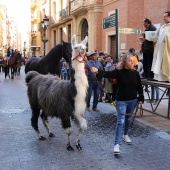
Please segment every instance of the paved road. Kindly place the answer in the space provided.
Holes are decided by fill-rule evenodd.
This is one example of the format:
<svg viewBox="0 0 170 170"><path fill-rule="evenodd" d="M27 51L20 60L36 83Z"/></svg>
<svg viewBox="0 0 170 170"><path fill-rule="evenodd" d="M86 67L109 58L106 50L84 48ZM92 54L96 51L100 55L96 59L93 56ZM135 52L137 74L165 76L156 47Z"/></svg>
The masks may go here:
<svg viewBox="0 0 170 170"><path fill-rule="evenodd" d="M116 121L115 108L109 104L103 103L99 104L100 113L94 112L95 111L86 112L86 116L88 123L88 129L82 137L81 142L83 149L81 152L76 149L72 152L67 151L66 148L67 137L61 127L60 121L54 118L49 121L50 126L56 137L54 138L48 138L47 134L43 126L41 120L39 123L40 129L47 138L46 142L38 140L36 134L30 124L31 112L26 93L25 76L23 71L24 67L22 67L21 75L13 80L5 79L3 73L0 73L0 121L1 119L0 128L0 170L81 170L157 170L166 170L170 169L170 137L165 135L159 135L163 133L146 125L136 121L134 128L129 132L133 142L133 145L127 145L122 142L121 149L121 154L118 158L113 155L114 137L114 130ZM77 131L77 127L73 124L72 143L74 147Z"/></svg>

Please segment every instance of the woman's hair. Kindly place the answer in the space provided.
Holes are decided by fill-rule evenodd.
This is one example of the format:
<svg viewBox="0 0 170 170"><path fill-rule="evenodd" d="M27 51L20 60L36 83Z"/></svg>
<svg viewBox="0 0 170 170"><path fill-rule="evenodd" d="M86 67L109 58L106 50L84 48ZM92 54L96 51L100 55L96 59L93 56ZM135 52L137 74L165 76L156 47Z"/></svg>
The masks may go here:
<svg viewBox="0 0 170 170"><path fill-rule="evenodd" d="M125 55L121 56L117 65L118 70L119 69L121 69L125 68L125 65L127 58L132 57L134 56L131 54L127 54L129 55Z"/></svg>

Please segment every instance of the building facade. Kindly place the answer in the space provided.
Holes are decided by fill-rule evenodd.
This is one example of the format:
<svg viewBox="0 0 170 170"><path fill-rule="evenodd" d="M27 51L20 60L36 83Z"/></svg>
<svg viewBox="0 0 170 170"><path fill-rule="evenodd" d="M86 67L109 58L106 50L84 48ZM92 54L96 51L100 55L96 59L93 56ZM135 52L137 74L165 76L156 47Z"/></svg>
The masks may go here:
<svg viewBox="0 0 170 170"><path fill-rule="evenodd" d="M5 40L4 39L4 33L3 35L4 31L4 27L5 19L4 6L0 5L0 58L3 57L4 45L3 45Z"/></svg>
<svg viewBox="0 0 170 170"><path fill-rule="evenodd" d="M87 34L88 38L88 52L95 50L104 52L110 54L115 58L116 56L116 26L105 29L103 29L103 19L110 16L115 14L115 9L118 9L118 28L128 28L139 29L143 32L144 31L143 22L143 18L149 18L153 24L164 24L163 17L164 12L170 9L170 0L142 0L138 1L134 0L40 0L40 5L41 21L45 15L49 18L49 23L46 36L50 39L50 42L46 44L46 51L48 52L51 48L57 44L62 42L62 40L66 41L70 41L73 34L76 34L78 41L82 41ZM118 33L118 50L119 54L123 52L127 52L130 48L135 47L137 54L140 50L141 45L139 39L140 34L128 34ZM41 49L43 48L43 44L41 42Z"/></svg>
<svg viewBox="0 0 170 170"><path fill-rule="evenodd" d="M41 39L40 28L40 4L39 0L31 0L30 10L31 12L31 22L30 39L30 48L29 50L31 54L31 56L40 56L40 48L41 42L40 44Z"/></svg>

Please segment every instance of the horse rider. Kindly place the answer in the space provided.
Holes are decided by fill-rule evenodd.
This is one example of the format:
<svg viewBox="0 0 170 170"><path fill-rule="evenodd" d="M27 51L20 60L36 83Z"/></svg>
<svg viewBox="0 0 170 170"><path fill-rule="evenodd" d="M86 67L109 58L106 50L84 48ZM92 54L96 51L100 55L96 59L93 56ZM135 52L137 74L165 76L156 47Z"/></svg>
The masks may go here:
<svg viewBox="0 0 170 170"><path fill-rule="evenodd" d="M7 66L8 64L8 62L9 58L13 55L13 51L10 46L7 50L7 55L4 60L6 60Z"/></svg>

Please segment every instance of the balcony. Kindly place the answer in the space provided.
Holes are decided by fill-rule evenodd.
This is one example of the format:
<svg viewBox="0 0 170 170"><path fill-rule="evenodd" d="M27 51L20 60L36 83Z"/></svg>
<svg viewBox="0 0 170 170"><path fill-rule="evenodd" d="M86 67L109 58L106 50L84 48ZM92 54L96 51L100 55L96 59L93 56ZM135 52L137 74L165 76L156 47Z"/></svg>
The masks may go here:
<svg viewBox="0 0 170 170"><path fill-rule="evenodd" d="M87 0L74 0L72 1L70 6L71 6L70 12L72 15L76 15L86 12L87 11L86 7L87 9Z"/></svg>
<svg viewBox="0 0 170 170"><path fill-rule="evenodd" d="M71 19L67 17L71 16L70 15L70 12L68 7L64 9L63 9L54 15L49 18L49 26L56 24L55 25L58 23L60 24L65 22Z"/></svg>
<svg viewBox="0 0 170 170"><path fill-rule="evenodd" d="M34 38L31 42L31 47L37 47L38 45L36 40Z"/></svg>
<svg viewBox="0 0 170 170"><path fill-rule="evenodd" d="M35 31L31 30L31 37L33 37L37 36L37 31Z"/></svg>

